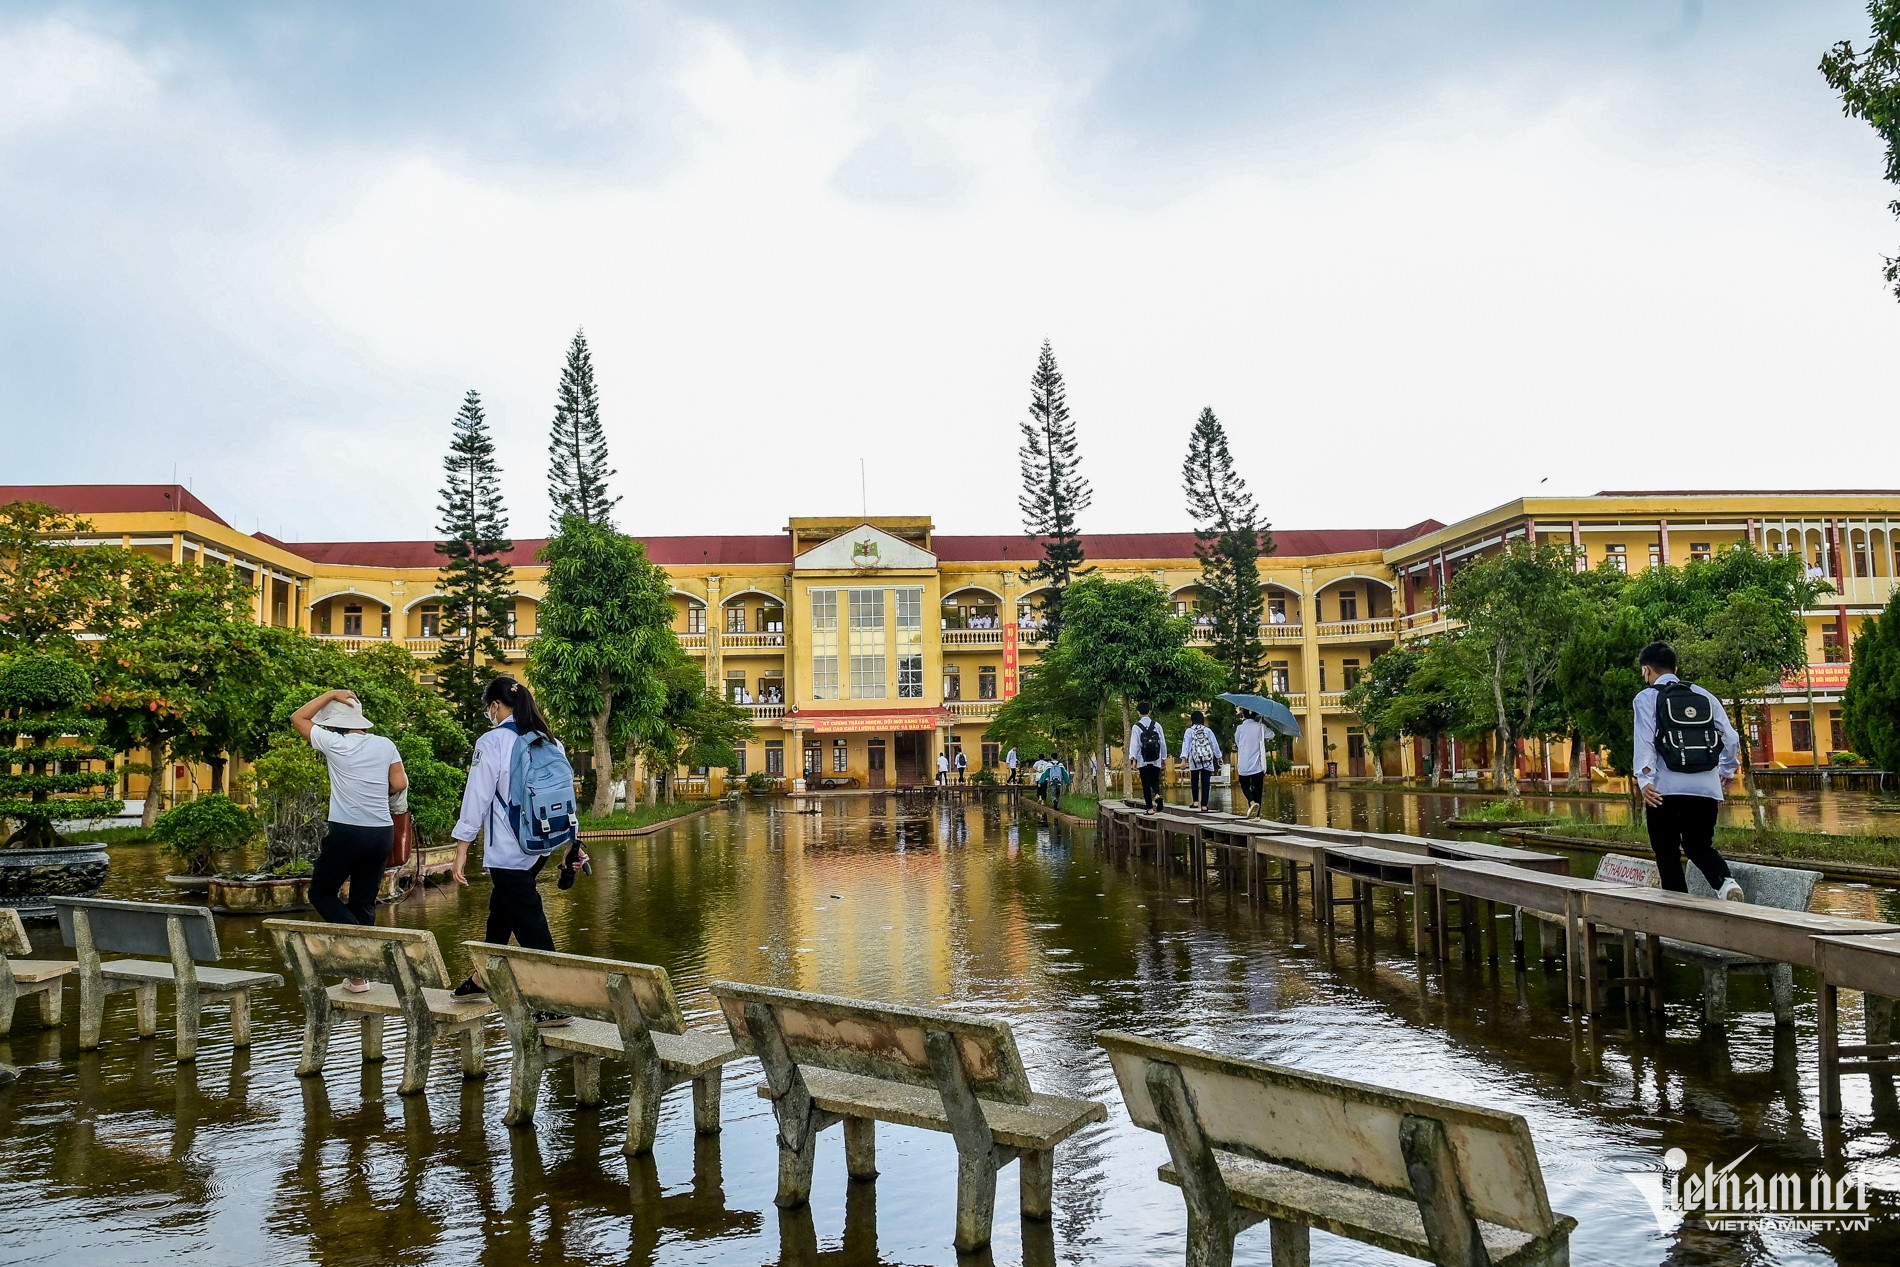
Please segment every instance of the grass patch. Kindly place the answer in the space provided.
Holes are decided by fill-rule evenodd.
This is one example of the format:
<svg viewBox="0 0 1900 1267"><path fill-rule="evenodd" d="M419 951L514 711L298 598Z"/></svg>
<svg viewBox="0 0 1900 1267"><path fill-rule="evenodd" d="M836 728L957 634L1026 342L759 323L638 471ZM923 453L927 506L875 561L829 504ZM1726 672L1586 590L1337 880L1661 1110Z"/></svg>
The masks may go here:
<svg viewBox="0 0 1900 1267"><path fill-rule="evenodd" d="M1553 816L1550 812L1533 808L1520 799L1508 799L1485 804L1469 811L1461 812L1460 820L1509 823L1534 820L1548 822Z"/></svg>
<svg viewBox="0 0 1900 1267"><path fill-rule="evenodd" d="M1097 796L1071 793L1060 796L1057 808L1062 812L1094 821L1098 814L1099 800Z"/></svg>
<svg viewBox="0 0 1900 1267"><path fill-rule="evenodd" d="M1714 842L1718 850L1726 855L1749 855L1793 861L1803 860L1836 861L1888 867L1900 867L1900 835L1839 834L1771 829L1765 833L1749 828L1718 823ZM1641 822L1609 824L1564 820L1548 828L1550 833L1648 847L1646 827Z"/></svg>
<svg viewBox="0 0 1900 1267"><path fill-rule="evenodd" d="M581 826L582 832L628 831L672 820L703 810L715 802L695 800L660 804L639 804L632 811L620 810L604 816L582 815Z"/></svg>
<svg viewBox="0 0 1900 1267"><path fill-rule="evenodd" d="M69 841L76 843L94 843L110 845L146 843L155 839L152 829L133 826L95 829L60 833Z"/></svg>

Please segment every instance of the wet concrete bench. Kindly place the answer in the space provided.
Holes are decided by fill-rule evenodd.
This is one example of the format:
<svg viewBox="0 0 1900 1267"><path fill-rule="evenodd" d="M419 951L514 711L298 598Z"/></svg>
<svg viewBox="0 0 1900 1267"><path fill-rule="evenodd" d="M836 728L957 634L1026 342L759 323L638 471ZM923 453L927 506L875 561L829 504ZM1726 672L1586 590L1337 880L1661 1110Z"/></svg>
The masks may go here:
<svg viewBox="0 0 1900 1267"><path fill-rule="evenodd" d="M809 1200L817 1134L834 1124L843 1123L847 1173L855 1179L876 1177L874 1123L878 1121L949 1133L957 1144L958 1178L955 1248L967 1254L991 1240L997 1171L1019 1159L1022 1217L1041 1221L1052 1216L1053 1148L1083 1126L1107 1118L1102 1104L1033 1092L1008 1023L939 1010L846 999L730 982L716 982L710 987L740 1048L760 1058L767 1080L759 1093L773 1102L779 1129L779 1180L775 1204L791 1209Z"/></svg>
<svg viewBox="0 0 1900 1267"><path fill-rule="evenodd" d="M1158 1176L1183 1188L1188 1214L1188 1264L1230 1264L1237 1233L1268 1220L1274 1267L1306 1267L1312 1228L1439 1264L1564 1265L1575 1220L1551 1211L1528 1125L1520 1116L1114 1032L1101 1032L1096 1039L1108 1053L1132 1121L1165 1136L1171 1159Z"/></svg>
<svg viewBox="0 0 1900 1267"><path fill-rule="evenodd" d="M76 961L28 960L32 947L20 916L12 908L0 908L0 1038L10 1030L18 1002L24 999L37 999L40 1026L56 1029L61 1023L63 979L77 968Z"/></svg>
<svg viewBox="0 0 1900 1267"><path fill-rule="evenodd" d="M1485 861L1444 861L1436 869L1436 947L1439 960L1450 959L1450 934L1462 933L1465 954L1474 956L1489 937L1489 959L1499 958L1496 912L1499 905L1509 906L1516 915L1530 913L1532 919L1514 919L1514 931L1536 935L1538 957L1543 958L1544 940L1539 931L1546 920L1562 925L1568 1006L1581 1007L1576 967L1581 961L1582 892L1607 885L1565 874L1531 871L1517 866ZM1454 926L1449 917L1449 906L1455 899L1461 907L1461 921ZM1524 941L1514 939L1514 956L1521 962L1527 952ZM1485 905L1484 917L1478 919L1466 903Z"/></svg>
<svg viewBox="0 0 1900 1267"><path fill-rule="evenodd" d="M1820 936L1813 938L1819 999L1820 1111L1823 1117L1839 1117L1841 1110L1839 1079L1845 1073L1889 1075L1900 1070L1900 1045L1890 1041L1895 997L1900 995L1900 933L1843 936ZM1862 1044L1844 1046L1839 1043L1838 991L1843 988L1859 990L1863 995L1865 1032Z"/></svg>
<svg viewBox="0 0 1900 1267"><path fill-rule="evenodd" d="M1355 919L1371 935L1372 893L1376 887L1392 888L1400 901L1407 890L1412 894L1413 953L1422 957L1430 950L1429 895L1435 887L1438 861L1422 854L1360 845L1328 846L1325 851L1325 872L1328 882L1315 888L1315 918L1328 925L1334 923L1334 908L1342 904L1353 907ZM1343 899L1333 896L1330 881L1333 876L1345 876L1351 883L1351 896Z"/></svg>
<svg viewBox="0 0 1900 1267"><path fill-rule="evenodd" d="M305 1031L298 1077L321 1074L336 1021L353 1014L361 1021L363 1063L383 1061L383 1028L386 1017L399 1016L405 1021L405 1061L399 1094L414 1095L424 1091L435 1042L454 1038L460 1045L464 1078L484 1077L485 1018L496 1009L486 996L456 997L449 989L451 979L433 934L424 930L269 919L264 924L288 970L305 1009ZM369 983L368 991L354 993L341 984L325 986L325 977L362 978Z"/></svg>
<svg viewBox="0 0 1900 1267"><path fill-rule="evenodd" d="M465 944L502 1012L514 1053L506 1124L517 1127L531 1124L542 1076L551 1062L572 1060L577 1103L584 1108L600 1104L600 1062L610 1059L626 1063L632 1073L624 1154L641 1157L653 1150L663 1093L683 1083L692 1083L696 1132L709 1135L721 1129L721 1067L741 1054L726 1034L688 1029L667 972L663 967L471 941ZM559 1026L537 1024L535 1012L557 1013L574 1018Z"/></svg>
<svg viewBox="0 0 1900 1267"><path fill-rule="evenodd" d="M283 985L283 978L271 973L198 966L221 958L213 915L204 907L73 897L52 897L64 944L76 950L80 997L80 1050L94 1050L99 1046L107 995L130 990L135 996L137 1033L144 1039L156 1034L158 987L165 984L174 988L177 1016L176 1053L180 1063L196 1059L203 1011L210 1005L229 1004L234 1047L250 1046L250 992L256 988ZM124 959L101 962L101 952L169 956L168 961Z"/></svg>

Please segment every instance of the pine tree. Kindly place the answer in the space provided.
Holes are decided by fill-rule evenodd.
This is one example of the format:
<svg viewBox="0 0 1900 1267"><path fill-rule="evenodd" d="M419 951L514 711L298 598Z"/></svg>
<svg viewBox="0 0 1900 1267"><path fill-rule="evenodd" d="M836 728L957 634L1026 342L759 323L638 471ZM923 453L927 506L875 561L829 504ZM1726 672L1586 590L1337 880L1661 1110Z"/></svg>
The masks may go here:
<svg viewBox="0 0 1900 1267"><path fill-rule="evenodd" d="M1203 609L1212 616L1216 658L1227 670L1231 691L1252 692L1258 683L1264 650L1259 634L1264 607L1258 560L1275 549L1269 526L1260 522L1258 509L1241 476L1235 470L1224 428L1210 406L1202 410L1192 432L1182 470L1189 513L1195 522L1196 552L1202 567L1201 593Z"/></svg>
<svg viewBox="0 0 1900 1267"><path fill-rule="evenodd" d="M441 491L440 529L445 537L435 547L445 558L437 579L442 602L441 646L434 660L439 688L470 735L485 729L481 699L487 681L483 663L501 658L513 600L511 568L503 557L513 549L499 485L499 470L478 392L470 389L455 420L453 438L444 462L445 483Z"/></svg>
<svg viewBox="0 0 1900 1267"><path fill-rule="evenodd" d="M1084 567L1085 557L1076 517L1091 504L1092 490L1080 471L1075 431L1066 403L1066 389L1049 341L1044 340L1033 377L1029 419L1021 424L1023 443L1019 451L1023 486L1019 501L1027 533L1041 539L1044 560L1021 574L1024 582L1047 582L1049 592L1042 605L1047 624L1046 642L1053 643L1060 631L1063 595L1071 582L1093 570Z"/></svg>
<svg viewBox="0 0 1900 1267"><path fill-rule="evenodd" d="M557 535L565 518L575 515L590 523L608 525L619 498L608 495L607 480L616 473L608 464L607 446L599 415L599 406L592 363L584 331L576 331L561 377L550 445L549 497L552 504L551 521Z"/></svg>

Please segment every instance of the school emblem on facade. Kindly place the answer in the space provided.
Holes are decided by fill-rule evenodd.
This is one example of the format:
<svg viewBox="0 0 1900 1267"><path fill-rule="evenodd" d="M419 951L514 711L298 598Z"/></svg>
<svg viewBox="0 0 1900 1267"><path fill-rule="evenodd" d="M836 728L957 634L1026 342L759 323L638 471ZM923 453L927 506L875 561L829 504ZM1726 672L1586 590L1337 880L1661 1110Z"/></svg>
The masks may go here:
<svg viewBox="0 0 1900 1267"><path fill-rule="evenodd" d="M881 560L879 545L875 538L853 542L852 559L853 566L863 568L874 568L880 565Z"/></svg>

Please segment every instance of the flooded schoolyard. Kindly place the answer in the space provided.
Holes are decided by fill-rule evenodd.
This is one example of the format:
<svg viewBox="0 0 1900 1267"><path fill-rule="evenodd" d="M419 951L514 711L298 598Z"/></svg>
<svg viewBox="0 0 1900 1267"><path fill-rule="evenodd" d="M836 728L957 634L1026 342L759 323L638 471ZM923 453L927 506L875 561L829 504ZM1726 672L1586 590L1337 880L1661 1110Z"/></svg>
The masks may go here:
<svg viewBox="0 0 1900 1267"><path fill-rule="evenodd" d="M594 846L595 874L564 894L542 885L562 949L666 966L694 1023L719 1025L706 986L719 978L963 1010L1010 1020L1037 1089L1106 1102L1110 1116L1057 1149L1053 1224L1019 1222L1013 1166L1000 1182L994 1246L968 1262L1180 1264L1184 1253L1182 1196L1155 1178L1166 1144L1129 1123L1095 1031L1115 1028L1517 1112L1529 1119L1554 1209L1578 1218L1571 1261L1606 1265L1788 1262L1890 1264L1900 1259L1900 1106L1891 1087L1848 1078L1845 1117L1825 1126L1817 1111L1813 978L1797 971L1799 1026L1777 1033L1760 980L1737 978L1726 1031L1703 1031L1692 978L1676 980L1666 1034L1617 1010L1590 1024L1567 1011L1561 971L1462 960L1419 963L1401 944L1383 901L1374 944L1212 887L1203 894L1104 861L1086 830L1040 827L996 802L958 806L887 794L726 808L647 838ZM823 1136L810 1209L777 1211L775 1127L752 1060L727 1066L723 1134L696 1138L684 1089L669 1096L652 1158L624 1159L625 1074L608 1064L603 1108L578 1112L565 1066L550 1075L533 1129L502 1126L509 1064L498 1024L491 1033L486 1080L463 1083L443 1049L425 1095L399 1097L400 1061L361 1066L352 1030L340 1030L324 1078L295 1077L302 1011L290 989L268 991L255 1003L255 1047L235 1057L216 1011L196 1066L173 1064L168 991L155 1043L136 1039L128 996L115 996L100 1051L77 1051L76 996L69 986L64 1029L43 1035L22 1019L0 1056L24 1071L0 1096L0 1263L282 1263L953 1264L955 1153L948 1136L880 1126L876 1184L847 1183L839 1131ZM1661 1225L1650 1204L1670 1148L1718 1168L1745 1152L1749 1171L1860 1176L1876 1217L1872 1231L1720 1233ZM1458 810L1449 797L1300 787L1276 816L1428 834ZM433 930L454 969L484 924L487 889L482 881L385 908L384 919ZM116 847L106 896L171 901L155 851ZM1900 893L1828 884L1815 907L1900 920ZM232 964L274 967L259 920L223 919L219 931ZM1315 1263L1398 1262L1382 1252L1316 1233ZM1265 1228L1242 1234L1237 1262L1268 1262Z"/></svg>

